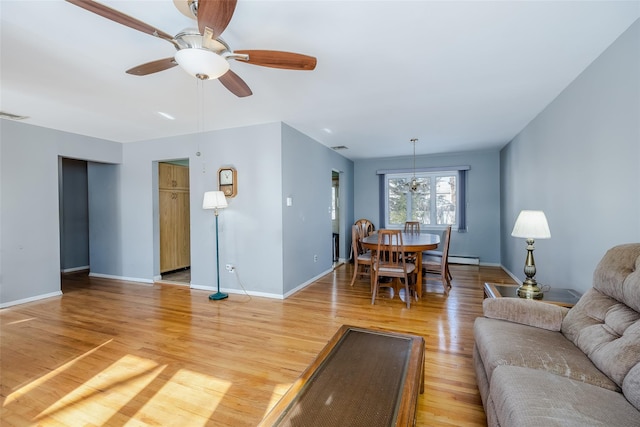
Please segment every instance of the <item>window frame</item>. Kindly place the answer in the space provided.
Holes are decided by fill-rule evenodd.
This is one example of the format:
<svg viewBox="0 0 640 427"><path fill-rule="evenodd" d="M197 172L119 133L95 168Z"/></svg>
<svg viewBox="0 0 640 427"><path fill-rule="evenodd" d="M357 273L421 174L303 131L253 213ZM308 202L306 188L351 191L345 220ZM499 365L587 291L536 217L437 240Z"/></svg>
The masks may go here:
<svg viewBox="0 0 640 427"><path fill-rule="evenodd" d="M455 201L456 211L455 218L455 222L451 224L436 224L437 220L437 203L435 202L437 195L437 178L442 177L454 177L456 181L456 187L460 188L460 182L461 176L458 169L438 169L440 170L410 172L396 171L384 174L382 182L383 186L384 210L384 218L385 228L396 229L400 229L404 228L404 222L397 224L390 223L389 200L389 180L394 179L403 178L408 180L412 179L414 175L418 178L429 178L430 182L430 198L431 200L429 217L433 220L431 224L421 224L423 229L439 230L443 230L450 225L454 228L458 228L460 223L460 214L461 216L460 204L464 202L457 190ZM411 219L411 214L407 210L407 221Z"/></svg>

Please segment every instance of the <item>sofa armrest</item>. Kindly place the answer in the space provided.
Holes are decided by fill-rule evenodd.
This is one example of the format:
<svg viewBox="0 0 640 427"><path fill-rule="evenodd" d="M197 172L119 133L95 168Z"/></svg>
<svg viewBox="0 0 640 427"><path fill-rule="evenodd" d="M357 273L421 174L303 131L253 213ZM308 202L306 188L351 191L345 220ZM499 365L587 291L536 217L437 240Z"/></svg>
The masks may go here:
<svg viewBox="0 0 640 427"><path fill-rule="evenodd" d="M513 322L553 331L560 331L562 322L569 310L568 308L528 299L516 298L488 298L483 301L483 309L485 317Z"/></svg>

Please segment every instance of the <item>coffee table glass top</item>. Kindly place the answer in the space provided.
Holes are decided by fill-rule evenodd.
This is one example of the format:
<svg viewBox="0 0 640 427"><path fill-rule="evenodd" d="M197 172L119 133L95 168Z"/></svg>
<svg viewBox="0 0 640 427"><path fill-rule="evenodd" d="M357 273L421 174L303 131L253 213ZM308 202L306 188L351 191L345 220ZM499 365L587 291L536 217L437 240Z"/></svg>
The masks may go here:
<svg viewBox="0 0 640 427"><path fill-rule="evenodd" d="M551 288L543 293L543 297L539 301L547 302L570 307L576 304L582 295L578 292L572 289L562 288ZM500 284L495 284L485 283L485 290L489 297L497 298L502 297L518 297L517 292L518 285Z"/></svg>

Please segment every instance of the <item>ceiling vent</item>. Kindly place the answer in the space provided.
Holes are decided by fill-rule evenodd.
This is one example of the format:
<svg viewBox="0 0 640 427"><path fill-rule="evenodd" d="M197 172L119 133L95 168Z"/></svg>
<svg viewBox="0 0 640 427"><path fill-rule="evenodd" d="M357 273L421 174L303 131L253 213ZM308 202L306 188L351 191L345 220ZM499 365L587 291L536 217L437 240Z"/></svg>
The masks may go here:
<svg viewBox="0 0 640 427"><path fill-rule="evenodd" d="M9 113L2 111L0 111L0 118L4 119L15 120L23 120L29 118L28 116L21 116Z"/></svg>
<svg viewBox="0 0 640 427"><path fill-rule="evenodd" d="M330 148L337 151L340 150L346 150L349 148L343 145L339 145L341 146L334 146Z"/></svg>

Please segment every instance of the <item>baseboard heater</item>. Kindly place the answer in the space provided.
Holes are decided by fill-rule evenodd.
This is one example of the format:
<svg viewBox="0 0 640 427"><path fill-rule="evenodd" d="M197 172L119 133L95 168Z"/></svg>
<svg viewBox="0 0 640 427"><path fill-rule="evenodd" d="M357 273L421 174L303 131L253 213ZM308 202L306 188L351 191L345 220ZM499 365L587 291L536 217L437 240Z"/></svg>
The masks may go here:
<svg viewBox="0 0 640 427"><path fill-rule="evenodd" d="M454 264L476 265L480 265L479 259L478 257L468 256L452 255L450 256L449 257L449 263Z"/></svg>
<svg viewBox="0 0 640 427"><path fill-rule="evenodd" d="M449 263L454 264L477 265L481 264L478 257L471 256L457 255L449 255L448 259ZM428 251L429 255L432 255L442 257L442 252L438 251Z"/></svg>

